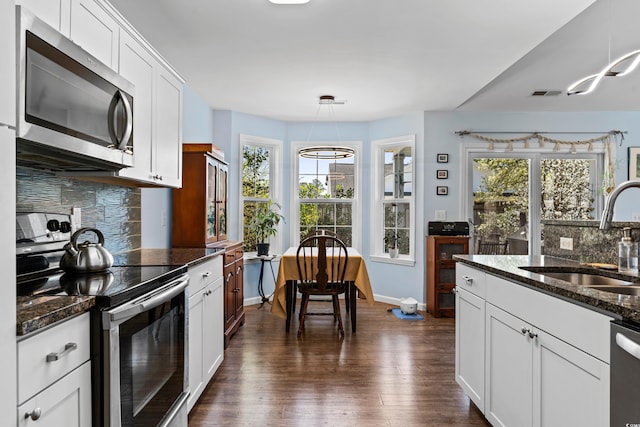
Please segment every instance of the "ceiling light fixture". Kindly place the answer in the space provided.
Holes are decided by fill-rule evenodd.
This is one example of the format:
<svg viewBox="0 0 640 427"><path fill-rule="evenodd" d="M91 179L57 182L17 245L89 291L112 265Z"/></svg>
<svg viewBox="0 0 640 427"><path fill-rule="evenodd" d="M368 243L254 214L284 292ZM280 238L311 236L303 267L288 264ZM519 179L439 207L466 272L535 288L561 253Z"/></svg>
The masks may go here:
<svg viewBox="0 0 640 427"><path fill-rule="evenodd" d="M567 90L567 95L585 95L592 92L597 86L600 81L603 77L620 77L628 74L636 68L640 62L640 50L634 50L619 58L612 62L598 74L591 75L573 83ZM627 66L621 70L617 71L616 68L627 63Z"/></svg>
<svg viewBox="0 0 640 427"><path fill-rule="evenodd" d="M314 146L300 149L298 153L300 157L312 159L325 160L333 160L350 158L354 156L354 150L348 147L334 146Z"/></svg>
<svg viewBox="0 0 640 427"><path fill-rule="evenodd" d="M298 151L299 157L318 160L333 160L344 159L353 157L355 153L354 149L338 145L336 146L310 146L302 148ZM325 105L329 110L330 116L334 124L339 142L341 145L341 139L335 116L333 109L333 105L337 105L345 104L346 100L336 101L334 95L320 95L318 102L318 108L316 114L316 119L310 128L306 141L309 142L315 123L320 115L320 111Z"/></svg>
<svg viewBox="0 0 640 427"><path fill-rule="evenodd" d="M276 4L305 4L309 2L311 0L269 0L271 3Z"/></svg>

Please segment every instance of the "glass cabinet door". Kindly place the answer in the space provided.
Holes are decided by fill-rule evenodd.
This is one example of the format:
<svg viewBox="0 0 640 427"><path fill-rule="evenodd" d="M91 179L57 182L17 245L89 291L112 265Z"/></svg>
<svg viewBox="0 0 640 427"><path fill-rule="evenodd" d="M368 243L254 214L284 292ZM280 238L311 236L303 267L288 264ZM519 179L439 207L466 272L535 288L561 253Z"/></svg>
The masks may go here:
<svg viewBox="0 0 640 427"><path fill-rule="evenodd" d="M226 166L220 164L219 169L219 182L217 202L218 218L218 224L219 228L218 233L218 240L225 240L227 237L227 208L228 202L227 198L228 170Z"/></svg>
<svg viewBox="0 0 640 427"><path fill-rule="evenodd" d="M216 242L218 233L217 232L218 223L216 198L218 190L218 165L216 161L208 157L207 158L207 177L206 200L206 207L207 211L206 218L206 242Z"/></svg>

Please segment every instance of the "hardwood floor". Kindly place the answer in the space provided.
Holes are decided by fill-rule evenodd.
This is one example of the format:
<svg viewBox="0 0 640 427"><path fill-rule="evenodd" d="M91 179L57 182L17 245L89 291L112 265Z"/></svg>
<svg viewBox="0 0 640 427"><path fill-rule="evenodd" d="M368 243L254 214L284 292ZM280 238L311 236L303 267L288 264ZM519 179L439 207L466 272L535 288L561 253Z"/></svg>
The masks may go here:
<svg viewBox="0 0 640 427"><path fill-rule="evenodd" d="M358 301L358 332L352 335L350 321L345 319L345 339L339 341L337 327L330 316L309 317L305 322L305 333L299 340L296 336L297 320L293 322L291 332L287 335L284 329L284 320L271 314L268 304L259 310L256 306L246 307L246 322L231 340L225 352L224 362L189 416L189 427L214 426L459 426L489 426L482 415L464 394L454 379L454 319L426 317L423 321L400 320L387 310L391 305L377 303L371 308L366 302ZM329 309L331 303L313 302L317 305L324 305Z"/></svg>

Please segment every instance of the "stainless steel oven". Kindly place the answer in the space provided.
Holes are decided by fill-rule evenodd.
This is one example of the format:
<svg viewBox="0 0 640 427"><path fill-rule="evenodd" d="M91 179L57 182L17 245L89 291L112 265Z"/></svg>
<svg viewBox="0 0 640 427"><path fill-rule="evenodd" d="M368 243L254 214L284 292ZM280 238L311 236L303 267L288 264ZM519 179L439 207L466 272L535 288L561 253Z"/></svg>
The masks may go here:
<svg viewBox="0 0 640 427"><path fill-rule="evenodd" d="M26 166L69 171L117 170L133 165L133 118L134 86L114 71L22 7L16 7L18 20L17 47L18 104L17 109L17 154L19 163Z"/></svg>
<svg viewBox="0 0 640 427"><path fill-rule="evenodd" d="M187 367L188 353L186 318L186 289L189 277L185 274L154 290L116 307L102 312L104 374L104 425L113 427L128 426L187 426L188 371Z"/></svg>
<svg viewBox="0 0 640 427"><path fill-rule="evenodd" d="M95 307L91 310L92 421L93 427L156 426L187 427L188 367L187 290L188 272L186 265L140 265L125 257L116 257L115 265L105 272L81 273L64 272L57 266L64 251L64 245L69 242L72 226L70 216L65 214L26 212L16 214L17 296L88 295L95 297Z"/></svg>

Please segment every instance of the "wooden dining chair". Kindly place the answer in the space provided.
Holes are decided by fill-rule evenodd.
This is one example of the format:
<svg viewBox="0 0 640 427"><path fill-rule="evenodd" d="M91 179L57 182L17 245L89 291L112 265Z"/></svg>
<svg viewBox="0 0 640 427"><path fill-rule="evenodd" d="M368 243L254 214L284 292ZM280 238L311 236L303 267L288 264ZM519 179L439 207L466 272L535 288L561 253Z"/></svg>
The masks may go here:
<svg viewBox="0 0 640 427"><path fill-rule="evenodd" d="M484 242L480 241L478 245L478 254L498 255L502 255L507 254L508 247L508 243L506 240L504 243L496 242Z"/></svg>
<svg viewBox="0 0 640 427"><path fill-rule="evenodd" d="M340 336L344 336L344 332L338 296L346 292L348 284L345 280L345 276L348 257L347 249L344 243L336 237L321 234L317 234L308 237L300 243L296 255L299 278L297 287L302 296L302 301L299 318L298 338L303 333L305 317L311 315L332 315L337 322ZM333 305L333 312L308 312L308 303L310 295L318 295L331 296Z"/></svg>

